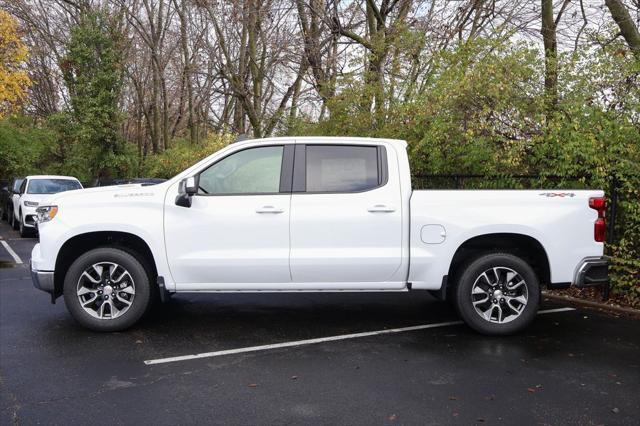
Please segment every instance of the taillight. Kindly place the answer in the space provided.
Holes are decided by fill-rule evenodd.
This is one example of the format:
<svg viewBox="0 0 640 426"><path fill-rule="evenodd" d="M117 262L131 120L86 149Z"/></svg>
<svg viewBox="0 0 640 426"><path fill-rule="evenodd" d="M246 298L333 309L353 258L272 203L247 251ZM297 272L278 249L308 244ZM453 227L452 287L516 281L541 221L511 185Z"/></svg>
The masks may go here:
<svg viewBox="0 0 640 426"><path fill-rule="evenodd" d="M598 213L598 217L594 225L594 237L595 241L600 242L605 242L606 230L605 214L606 202L606 197L591 197L589 200L589 207L597 211Z"/></svg>

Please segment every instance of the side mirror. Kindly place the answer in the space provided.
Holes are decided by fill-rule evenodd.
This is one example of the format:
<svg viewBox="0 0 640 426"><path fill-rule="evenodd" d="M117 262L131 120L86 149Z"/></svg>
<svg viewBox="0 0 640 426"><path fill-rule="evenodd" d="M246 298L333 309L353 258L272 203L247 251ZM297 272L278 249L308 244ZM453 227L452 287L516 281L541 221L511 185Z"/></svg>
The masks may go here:
<svg viewBox="0 0 640 426"><path fill-rule="evenodd" d="M192 204L192 196L198 193L198 179L195 175L182 180L179 184L178 194L175 200L175 204L179 206L189 208Z"/></svg>
<svg viewBox="0 0 640 426"><path fill-rule="evenodd" d="M185 182L184 189L186 193L190 196L195 195L198 191L198 184L197 180L195 176L192 176L187 178L183 181Z"/></svg>

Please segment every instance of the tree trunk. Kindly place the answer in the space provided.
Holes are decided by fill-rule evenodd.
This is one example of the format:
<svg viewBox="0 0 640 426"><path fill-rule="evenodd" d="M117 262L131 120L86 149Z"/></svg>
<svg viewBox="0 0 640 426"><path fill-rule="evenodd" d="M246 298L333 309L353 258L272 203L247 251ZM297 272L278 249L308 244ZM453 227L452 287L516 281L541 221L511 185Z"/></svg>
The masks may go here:
<svg viewBox="0 0 640 426"><path fill-rule="evenodd" d="M609 10L614 20L618 26L622 35L636 58L636 60L640 61L640 33L629 13L629 12L621 0L605 0L605 3Z"/></svg>
<svg viewBox="0 0 640 426"><path fill-rule="evenodd" d="M198 130L195 120L192 79L192 68L191 59L188 46L187 21L187 15L186 0L182 0L182 3L180 7L176 4L176 8L180 22L180 42L183 55L185 84L187 93L187 123L189 130L190 140L191 144L198 144Z"/></svg>
<svg viewBox="0 0 640 426"><path fill-rule="evenodd" d="M556 28L553 11L553 0L542 0L542 26L541 31L543 39L545 54L545 92L547 111L547 117L549 118L557 106L558 98L558 94L557 81L558 77L557 64L557 51Z"/></svg>

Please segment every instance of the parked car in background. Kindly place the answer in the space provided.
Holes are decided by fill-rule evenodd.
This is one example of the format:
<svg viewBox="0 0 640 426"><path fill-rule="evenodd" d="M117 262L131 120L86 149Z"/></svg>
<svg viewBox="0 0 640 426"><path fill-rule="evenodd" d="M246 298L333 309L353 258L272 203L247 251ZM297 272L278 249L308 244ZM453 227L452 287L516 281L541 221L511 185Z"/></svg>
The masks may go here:
<svg viewBox="0 0 640 426"><path fill-rule="evenodd" d="M20 185L19 196L14 202L13 211L15 212L14 219L14 230L16 221L21 236L25 237L36 231L36 209L41 201L53 194L84 188L76 177L48 175L41 175L39 176L27 176Z"/></svg>
<svg viewBox="0 0 640 426"><path fill-rule="evenodd" d="M0 179L0 220L6 220L6 200L8 199L9 189L8 184L9 186L10 181L6 179Z"/></svg>
<svg viewBox="0 0 640 426"><path fill-rule="evenodd" d="M25 178L20 177L16 177L8 181L7 185L2 187L0 194L0 206L1 212L0 217L8 221L10 225L13 225L13 212L14 200L18 200L16 199L19 198L19 189L24 179Z"/></svg>
<svg viewBox="0 0 640 426"><path fill-rule="evenodd" d="M95 186L99 187L108 186L112 186L130 184L139 184L145 186L155 185L166 181L166 179L158 178L120 178L116 179L108 179L98 180Z"/></svg>

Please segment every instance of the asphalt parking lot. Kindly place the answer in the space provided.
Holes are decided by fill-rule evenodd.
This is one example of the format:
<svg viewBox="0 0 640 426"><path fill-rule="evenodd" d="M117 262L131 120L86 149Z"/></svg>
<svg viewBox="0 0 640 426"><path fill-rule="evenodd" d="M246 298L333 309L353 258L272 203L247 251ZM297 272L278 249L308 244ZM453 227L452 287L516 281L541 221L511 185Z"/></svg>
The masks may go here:
<svg viewBox="0 0 640 426"><path fill-rule="evenodd" d="M32 287L27 264L35 239L22 239L3 222L0 230L0 320L0 424L205 424L538 424L561 425L637 424L640 417L640 321L580 308L573 310L546 301L541 309L545 311L525 333L507 338L490 338L476 334L460 323L447 303L439 302L420 292L401 294L344 294L178 295L129 332L98 334L79 328L67 313L61 298L52 306L47 295ZM207 357L166 362L166 358L208 352ZM435 325L378 334L356 334L418 325ZM311 342L298 341L340 335L342 340ZM24 263L18 265L5 246L5 242ZM283 344L249 351L242 348Z"/></svg>

